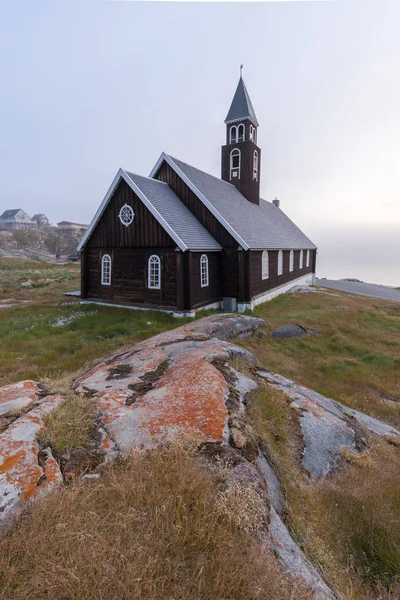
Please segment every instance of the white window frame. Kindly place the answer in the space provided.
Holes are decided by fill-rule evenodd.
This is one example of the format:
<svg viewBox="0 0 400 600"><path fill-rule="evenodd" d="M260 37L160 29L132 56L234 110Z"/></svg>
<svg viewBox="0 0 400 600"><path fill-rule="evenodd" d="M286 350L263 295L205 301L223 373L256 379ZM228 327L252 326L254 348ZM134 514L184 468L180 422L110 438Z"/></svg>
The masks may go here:
<svg viewBox="0 0 400 600"><path fill-rule="evenodd" d="M157 255L151 255L148 260L148 289L161 289L161 258ZM156 271L154 273L154 267L156 267Z"/></svg>
<svg viewBox="0 0 400 600"><path fill-rule="evenodd" d="M303 267L303 250L300 250L299 263L299 269L302 269Z"/></svg>
<svg viewBox="0 0 400 600"><path fill-rule="evenodd" d="M259 181L258 180L258 153L256 149L253 154L253 180Z"/></svg>
<svg viewBox="0 0 400 600"><path fill-rule="evenodd" d="M250 124L250 141L254 141L253 138L253 134L254 128L252 124Z"/></svg>
<svg viewBox="0 0 400 600"><path fill-rule="evenodd" d="M237 148L235 148L231 151L230 156L230 180L232 179L232 175L233 171L238 171L238 179L240 179L241 161L241 151ZM233 167L233 157L238 155L239 159L239 163L238 167Z"/></svg>
<svg viewBox="0 0 400 600"><path fill-rule="evenodd" d="M310 265L310 252L309 248L306 252L306 267L309 267Z"/></svg>
<svg viewBox="0 0 400 600"><path fill-rule="evenodd" d="M261 263L262 271L262 279L265 280L269 278L269 255L267 250L262 251L262 265Z"/></svg>
<svg viewBox="0 0 400 600"><path fill-rule="evenodd" d="M121 208L118 216L122 224L127 227L133 222L135 214L133 209L130 205L126 204L124 204ZM127 220L124 220L122 215L124 214L128 214L129 215Z"/></svg>
<svg viewBox="0 0 400 600"><path fill-rule="evenodd" d="M209 285L209 267L208 258L206 254L202 254L200 258L200 277L201 287L208 287Z"/></svg>
<svg viewBox="0 0 400 600"><path fill-rule="evenodd" d="M238 130L237 126L233 125L235 126L231 126L230 131L229 142L230 144L235 143L237 143L238 135Z"/></svg>
<svg viewBox="0 0 400 600"><path fill-rule="evenodd" d="M283 274L283 252L284 251L280 250L278 252L277 272L277 274L278 276Z"/></svg>
<svg viewBox="0 0 400 600"><path fill-rule="evenodd" d="M105 254L102 256L101 267L101 284L110 286L111 284L111 270L112 262L111 257L109 254Z"/></svg>
<svg viewBox="0 0 400 600"><path fill-rule="evenodd" d="M289 271L292 272L293 272L294 268L294 251L292 250L290 250L289 263Z"/></svg>
<svg viewBox="0 0 400 600"><path fill-rule="evenodd" d="M245 141L245 128L244 124L239 124L237 130L237 142L241 142ZM241 133L242 131L242 135Z"/></svg>

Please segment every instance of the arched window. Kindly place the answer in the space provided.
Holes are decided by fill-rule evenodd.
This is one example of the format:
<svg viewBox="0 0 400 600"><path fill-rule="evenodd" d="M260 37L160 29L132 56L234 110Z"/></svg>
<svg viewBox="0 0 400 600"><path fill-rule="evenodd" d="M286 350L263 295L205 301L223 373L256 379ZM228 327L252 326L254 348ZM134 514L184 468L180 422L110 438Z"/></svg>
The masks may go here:
<svg viewBox="0 0 400 600"><path fill-rule="evenodd" d="M209 284L209 274L208 263L208 259L207 255L203 254L200 259L200 269L201 283L201 287L207 287Z"/></svg>
<svg viewBox="0 0 400 600"><path fill-rule="evenodd" d="M303 250L300 250L299 267L301 270L303 267Z"/></svg>
<svg viewBox="0 0 400 600"><path fill-rule="evenodd" d="M148 289L161 289L161 264L160 257L156 255L151 255L148 261Z"/></svg>
<svg viewBox="0 0 400 600"><path fill-rule="evenodd" d="M308 249L306 253L306 266L309 267L310 263L310 250Z"/></svg>
<svg viewBox="0 0 400 600"><path fill-rule="evenodd" d="M253 129L253 141L256 145L257 141L257 130L255 126Z"/></svg>
<svg viewBox="0 0 400 600"><path fill-rule="evenodd" d="M268 250L267 252L266 250L262 252L262 279L268 279L269 275L269 259Z"/></svg>
<svg viewBox="0 0 400 600"><path fill-rule="evenodd" d="M257 150L254 151L253 160L253 179L257 181L258 177L258 154Z"/></svg>
<svg viewBox="0 0 400 600"><path fill-rule="evenodd" d="M289 270L291 273L294 269L294 251L292 250L290 250L289 266Z"/></svg>
<svg viewBox="0 0 400 600"><path fill-rule="evenodd" d="M253 141L254 140L253 135L254 128L253 125L250 124L250 141Z"/></svg>
<svg viewBox="0 0 400 600"><path fill-rule="evenodd" d="M111 259L110 255L106 254L102 256L101 269L101 284L104 285L111 285Z"/></svg>
<svg viewBox="0 0 400 600"><path fill-rule="evenodd" d="M283 273L283 254L282 250L279 250L278 255L277 275L282 275Z"/></svg>
<svg viewBox="0 0 400 600"><path fill-rule="evenodd" d="M245 138L245 129L244 124L240 124L238 127L238 142L243 142Z"/></svg>
<svg viewBox="0 0 400 600"><path fill-rule="evenodd" d="M240 161L241 155L240 150L236 148L236 149L232 150L230 154L230 179L232 179L232 177L236 177L240 178Z"/></svg>
<svg viewBox="0 0 400 600"><path fill-rule="evenodd" d="M230 143L236 143L237 141L237 128L236 126L232 126L230 129Z"/></svg>

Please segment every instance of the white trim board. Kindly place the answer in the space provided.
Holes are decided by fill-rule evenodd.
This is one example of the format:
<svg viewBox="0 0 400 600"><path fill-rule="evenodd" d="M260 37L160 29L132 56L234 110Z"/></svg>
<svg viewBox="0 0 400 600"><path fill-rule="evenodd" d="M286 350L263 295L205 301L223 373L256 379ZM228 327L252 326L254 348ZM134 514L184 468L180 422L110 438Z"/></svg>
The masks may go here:
<svg viewBox="0 0 400 600"><path fill-rule="evenodd" d="M121 180L123 179L151 213L159 223L171 237L180 249L184 252L189 249L180 238L173 230L160 214L141 190L132 180L124 170L120 168L97 211L89 227L78 245L77 250L80 251L84 246L91 235L105 210L113 194Z"/></svg>
<svg viewBox="0 0 400 600"><path fill-rule="evenodd" d="M250 248L246 243L232 227L198 189L176 164L171 157L164 152L163 151L150 174L150 178L154 178L164 160L169 165L184 182L220 223L232 236L244 250L249 250Z"/></svg>
<svg viewBox="0 0 400 600"><path fill-rule="evenodd" d="M238 303L237 308L239 313L243 312L247 309L252 310L258 305L268 301L279 295L285 293L293 287L300 285L313 285L314 283L315 274L309 273L301 277L293 280L287 283L268 291L265 293L255 298L250 302Z"/></svg>
<svg viewBox="0 0 400 600"><path fill-rule="evenodd" d="M205 310L216 309L217 310L221 308L221 302L216 302L188 311L181 311L168 309L154 308L150 308L137 306L109 303L95 300L85 299L84 300L80 300L80 304L94 304L116 308L120 308L132 310L146 311L150 311L163 312L171 315L176 318L184 318L182 317L194 318L197 311L201 311Z"/></svg>

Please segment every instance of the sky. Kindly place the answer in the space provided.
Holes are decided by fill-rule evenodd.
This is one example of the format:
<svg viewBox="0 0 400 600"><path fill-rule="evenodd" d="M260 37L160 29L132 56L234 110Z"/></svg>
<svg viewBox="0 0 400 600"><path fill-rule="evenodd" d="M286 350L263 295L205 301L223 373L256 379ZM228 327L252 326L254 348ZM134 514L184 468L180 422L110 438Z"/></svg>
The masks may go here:
<svg viewBox="0 0 400 600"><path fill-rule="evenodd" d="M220 153L225 134L224 120L238 82L240 63L244 64L243 75L259 121L258 143L262 150L261 196L268 200L279 197L282 209L318 245L318 276L331 278L354 277L372 282L400 286L400 4L397 0L334 0L322 2L190 3L108 1L104 0L0 0L0 212L9 208L22 208L31 214L42 211L54 222L65 220L90 222L119 167L147 176L162 150L219 177Z"/></svg>

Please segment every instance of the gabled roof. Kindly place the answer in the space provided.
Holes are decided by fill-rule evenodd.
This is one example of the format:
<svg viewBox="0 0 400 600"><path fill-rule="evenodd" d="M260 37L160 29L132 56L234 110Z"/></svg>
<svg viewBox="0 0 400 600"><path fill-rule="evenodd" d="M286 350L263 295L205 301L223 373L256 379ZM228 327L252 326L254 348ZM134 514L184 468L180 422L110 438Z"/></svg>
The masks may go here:
<svg viewBox="0 0 400 600"><path fill-rule="evenodd" d="M239 191L235 186L163 153L150 174L154 177L164 160L168 163L217 219L231 234L238 243L244 250L253 249L315 249L316 247L306 235L287 217L283 211L272 203L260 199L259 205L249 202Z"/></svg>
<svg viewBox="0 0 400 600"><path fill-rule="evenodd" d="M117 174L95 216L77 248L79 252L83 248L97 224L119 183L123 179L149 210L155 218L171 237L182 251L191 250L207 251L208 250L219 251L223 249L219 244L180 200L166 183L131 173L120 169Z"/></svg>
<svg viewBox="0 0 400 600"><path fill-rule="evenodd" d="M0 215L0 219L5 220L11 219L12 218L16 216L22 209L11 209L4 211L2 215Z"/></svg>
<svg viewBox="0 0 400 600"><path fill-rule="evenodd" d="M231 105L227 116L224 123L227 123L245 118L251 118L257 126L259 126L253 106L246 87L242 77L240 77L238 85Z"/></svg>

